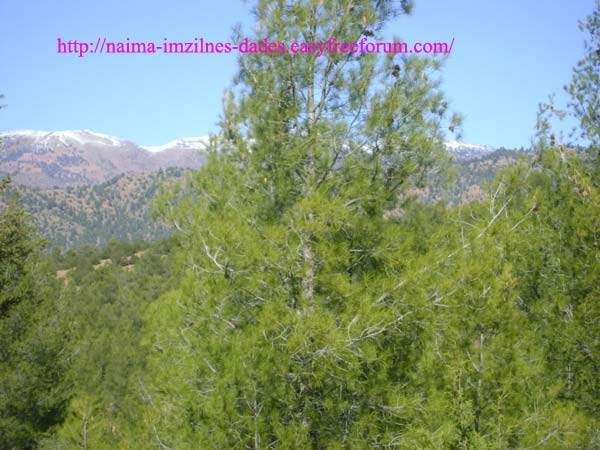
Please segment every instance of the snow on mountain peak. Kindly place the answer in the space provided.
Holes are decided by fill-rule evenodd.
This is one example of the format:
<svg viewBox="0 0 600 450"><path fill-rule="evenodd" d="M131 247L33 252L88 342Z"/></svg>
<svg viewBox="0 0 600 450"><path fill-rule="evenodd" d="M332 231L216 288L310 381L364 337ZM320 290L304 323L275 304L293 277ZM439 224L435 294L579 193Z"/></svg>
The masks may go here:
<svg viewBox="0 0 600 450"><path fill-rule="evenodd" d="M25 129L27 130L17 130L4 132L0 133L1 135L6 136L16 136L37 137L42 137L51 133L52 132L36 130L31 130Z"/></svg>
<svg viewBox="0 0 600 450"><path fill-rule="evenodd" d="M153 153L161 152L168 149L179 149L198 150L202 150L208 142L208 136L199 136L197 137L193 137L179 138L162 145L156 146L143 146L144 149Z"/></svg>
<svg viewBox="0 0 600 450"><path fill-rule="evenodd" d="M7 137L24 138L32 139L41 145L48 146L58 143L65 145L73 145L82 146L89 145L113 147L121 147L130 145L134 145L130 141L109 135L92 131L87 129L81 130L48 131L32 130L21 130L2 132L0 134ZM178 138L162 145L150 146L139 146L137 147L152 153L158 153L167 150L182 150L199 151L205 148L209 140L208 136L198 136L196 137L188 137Z"/></svg>
<svg viewBox="0 0 600 450"><path fill-rule="evenodd" d="M79 144L101 144L113 146L121 145L127 141L116 137L100 133L94 132L90 130L75 130L53 131L54 132L35 130L17 130L1 133L5 136L11 136L28 137L45 141L57 139L64 144L75 141Z"/></svg>
<svg viewBox="0 0 600 450"><path fill-rule="evenodd" d="M179 139L165 146L176 151L168 150L162 153L152 153L130 141L112 136L87 130L45 131L21 130L0 133L5 138L0 153L0 173L16 173L14 179L29 186L44 187L91 184L105 181L118 174L152 172L173 167L183 169L196 169L202 165L206 158L199 150L203 148L201 144L208 141L204 138L189 138Z"/></svg>
<svg viewBox="0 0 600 450"><path fill-rule="evenodd" d="M122 145L125 141L116 137L91 131L92 130L78 130L74 131L70 130L54 132L50 134L57 137L63 141L64 139L76 141L81 144L101 144L113 146Z"/></svg>
<svg viewBox="0 0 600 450"><path fill-rule="evenodd" d="M90 145L106 147L127 147L133 144L129 141L113 136L85 129L83 130L48 131L28 130L19 130L0 133L5 136L24 137L33 139L45 146L58 142L64 145L74 145L81 146ZM137 147L152 153L159 153L168 150L188 150L193 153L204 150L209 140L208 136L178 138L162 145L146 146ZM494 148L484 145L472 144L454 140L448 140L444 142L447 150L460 159L470 159L484 156L494 151Z"/></svg>
<svg viewBox="0 0 600 450"><path fill-rule="evenodd" d="M454 150L460 148L467 148L475 150L479 150L484 151L489 150L493 150L492 148L487 146L475 144L471 144L455 140L448 140L444 142L446 143L445 144L448 149Z"/></svg>
<svg viewBox="0 0 600 450"><path fill-rule="evenodd" d="M472 159L481 157L493 152L495 149L491 147L482 145L465 143L460 141L454 140L446 140L445 145L447 150L458 158L461 159Z"/></svg>

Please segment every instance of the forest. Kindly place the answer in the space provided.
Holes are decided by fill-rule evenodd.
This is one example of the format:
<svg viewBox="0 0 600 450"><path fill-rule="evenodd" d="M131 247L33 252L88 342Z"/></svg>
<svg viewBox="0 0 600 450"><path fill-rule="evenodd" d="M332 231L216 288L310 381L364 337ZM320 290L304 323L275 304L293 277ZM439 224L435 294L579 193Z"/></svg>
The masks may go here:
<svg viewBox="0 0 600 450"><path fill-rule="evenodd" d="M211 138L208 162L176 183L163 184L152 208L157 223L172 226L176 232L155 242L111 240L104 246L82 245L67 251L50 250L5 177L0 189L4 198L0 216L0 449L7 449L515 449L600 449L600 4L580 24L587 54L573 69L568 104L540 103L532 156L502 170L486 187L485 198L462 203L425 202L410 193L425 187L452 190L454 169L443 144L447 134L460 133L461 116L452 111L442 89L443 58L403 54L243 55L219 117L220 133ZM396 16L410 13L412 1L334 0L256 1L254 40L322 42L332 35L342 42L356 42L366 33L378 34ZM564 133L563 118L574 118L575 129Z"/></svg>

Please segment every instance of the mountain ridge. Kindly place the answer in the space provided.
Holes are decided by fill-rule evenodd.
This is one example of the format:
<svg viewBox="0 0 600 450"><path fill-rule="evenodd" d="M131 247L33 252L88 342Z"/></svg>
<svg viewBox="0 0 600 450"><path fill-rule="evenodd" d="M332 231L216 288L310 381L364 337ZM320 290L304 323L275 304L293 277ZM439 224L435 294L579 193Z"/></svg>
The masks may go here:
<svg viewBox="0 0 600 450"><path fill-rule="evenodd" d="M200 165L205 153L194 148L203 143L203 138L181 138L154 148L154 152L130 142L106 135L97 134L89 135L87 131L79 132L43 132L30 130L11 133L21 139L20 144L31 142L22 138L35 138L37 144L22 148L23 153L19 155L21 163L27 158L44 162L48 159L48 147L55 145L60 149L60 159L55 160L54 164L63 164L57 170L67 169L63 175L77 175L76 171L69 171L69 161L79 164L76 158L93 157L79 152L81 148L90 147L101 152L104 145L111 153L117 148L130 155L140 155L145 158L151 153L155 166L171 166L171 168L145 171L137 173L123 173L116 160L110 170L116 175L100 177L98 182L65 183L46 186L39 182L26 184L18 177L11 190L19 192L25 209L31 214L41 234L47 237L50 244L66 249L86 244L104 245L112 239L133 242L141 239L151 241L169 235L172 231L167 224L155 222L151 216L151 204L162 184L185 183L186 174ZM489 147L455 141L446 143L456 163L457 177L451 185L445 186L432 185L424 189L413 189L408 193L421 201L429 203L441 200L449 204L465 203L486 198L486 186L501 168L531 156L531 152L520 152L513 150L502 150L494 151ZM0 154L0 173L12 154L5 148L18 144L9 138ZM45 176L41 171L49 167L38 168L33 164L29 169L36 169L40 172L26 174L33 177ZM189 154L196 155L195 167L189 167ZM127 164L134 164L133 158Z"/></svg>
<svg viewBox="0 0 600 450"><path fill-rule="evenodd" d="M142 146L129 140L85 129L58 131L24 130L9 131L0 133L2 144L0 151L0 175L12 174L16 184L42 189L59 188L70 186L93 185L105 182L118 175L127 174L151 173L171 167L182 169L197 169L205 161L208 136L182 137L161 145ZM458 160L469 160L491 154L495 149L489 146L467 143L449 139L446 143L447 150Z"/></svg>
<svg viewBox="0 0 600 450"><path fill-rule="evenodd" d="M151 173L171 167L183 169L196 169L205 161L206 155L203 145L207 138L182 138L161 146L146 148L124 139L87 130L48 131L28 130L19 130L0 133L2 144L0 151L0 175L13 174L12 178L16 184L43 189L72 186L93 185L107 181L118 175L125 174Z"/></svg>

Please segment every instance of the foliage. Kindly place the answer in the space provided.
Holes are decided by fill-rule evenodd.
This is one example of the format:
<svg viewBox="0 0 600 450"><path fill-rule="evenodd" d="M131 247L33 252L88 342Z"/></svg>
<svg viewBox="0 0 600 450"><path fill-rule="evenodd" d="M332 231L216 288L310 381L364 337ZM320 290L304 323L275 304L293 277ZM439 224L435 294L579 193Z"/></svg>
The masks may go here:
<svg viewBox="0 0 600 450"><path fill-rule="evenodd" d="M550 123L555 115L564 116L551 104L541 106L535 154L503 152L467 164L473 179L486 181L482 197L465 203L422 201L414 192L445 173L444 128L455 126L435 76L439 60L338 54L312 57L245 55L236 82L225 98L221 134L212 138L213 152L205 165L191 177L160 189L154 212L176 228L175 236L155 243L110 241L102 247L85 245L63 252L57 247L42 259L28 218L13 200L0 215L0 448L103 449L174 448L333 449L395 448L404 449L600 449L600 266L599 262L600 194L596 121L598 59L590 55L575 68L570 113L579 118L587 152L559 142ZM408 11L413 3L362 0L273 2L256 2L257 40L353 40L382 31L390 17ZM596 44L600 6L583 25Z"/></svg>
<svg viewBox="0 0 600 450"><path fill-rule="evenodd" d="M48 277L44 265L40 260L41 241L36 237L29 218L17 204L17 199L11 198L0 212L0 448L34 448L36 441L53 427L61 422L68 394L61 384L66 363L61 353L63 342L68 339L65 330L60 327L60 320L56 310L60 308L55 281ZM3 179L2 186L3 195L7 184Z"/></svg>

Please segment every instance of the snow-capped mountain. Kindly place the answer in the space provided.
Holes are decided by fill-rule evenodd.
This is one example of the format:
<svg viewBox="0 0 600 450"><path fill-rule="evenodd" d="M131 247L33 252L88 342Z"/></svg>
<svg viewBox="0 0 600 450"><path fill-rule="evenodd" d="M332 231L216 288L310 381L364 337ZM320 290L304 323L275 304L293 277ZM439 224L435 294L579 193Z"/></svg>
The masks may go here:
<svg viewBox="0 0 600 450"><path fill-rule="evenodd" d="M143 146L143 148L153 153L162 152L166 150L178 149L183 150L193 150L204 149L208 142L208 136L201 136L199 137L179 138L162 145L156 146Z"/></svg>
<svg viewBox="0 0 600 450"><path fill-rule="evenodd" d="M176 139L163 145L151 146L141 146L127 140L87 130L65 131L54 131L20 130L0 134L3 142L0 151L0 175L11 173L16 183L35 187L46 188L55 186L86 185L103 182L119 174L152 172L169 167L175 167L187 169L199 167L205 160L208 136L182 138ZM446 147L457 159L465 160L483 157L494 151L491 147L447 140Z"/></svg>
<svg viewBox="0 0 600 450"><path fill-rule="evenodd" d="M0 150L0 174L12 173L15 183L36 187L46 187L92 184L103 182L119 174L130 173L152 172L169 167L198 168L204 161L203 144L208 138L183 138L161 146L145 148L127 140L87 130L49 132L33 130L21 130L2 133L2 146Z"/></svg>
<svg viewBox="0 0 600 450"><path fill-rule="evenodd" d="M480 158L489 154L495 151L495 149L491 147L482 145L464 143L464 142L453 140L446 140L445 145L447 150L458 159L465 160Z"/></svg>
<svg viewBox="0 0 600 450"><path fill-rule="evenodd" d="M1 133L6 137L17 136L34 138L40 141L48 142L57 141L66 144L73 142L76 142L80 144L87 144L92 143L106 145L119 145L128 141L111 136L86 130L70 131L56 131L52 132L35 130L18 130L5 133Z"/></svg>

